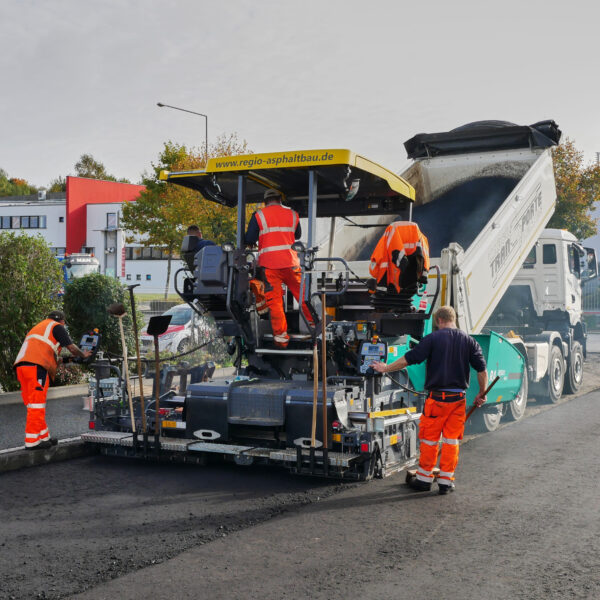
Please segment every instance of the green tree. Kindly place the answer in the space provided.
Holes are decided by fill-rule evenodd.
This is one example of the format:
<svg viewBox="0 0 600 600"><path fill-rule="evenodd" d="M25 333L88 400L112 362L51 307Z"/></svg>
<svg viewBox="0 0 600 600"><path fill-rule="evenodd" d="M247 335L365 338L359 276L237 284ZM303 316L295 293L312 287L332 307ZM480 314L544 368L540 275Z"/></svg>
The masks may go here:
<svg viewBox="0 0 600 600"><path fill-rule="evenodd" d="M134 203L124 204L122 211L122 226L135 234L127 238L127 242L138 242L147 247L159 247L169 255L165 293L167 299L173 257L179 248L187 226L191 224L197 224L203 232L203 237L221 243L235 239L236 223L236 211L205 200L196 191L159 181L159 175L162 170L174 171L200 169L206 165L205 153L168 141L164 145L156 163L152 163L152 172L143 174L143 183L147 188ZM238 139L236 134L220 136L209 150L210 156L226 156L250 153L245 142Z"/></svg>
<svg viewBox="0 0 600 600"><path fill-rule="evenodd" d="M4 197L7 196L20 196L33 194L37 192L37 188L29 183L25 180L20 178L9 178L7 172L0 168L0 196Z"/></svg>
<svg viewBox="0 0 600 600"><path fill-rule="evenodd" d="M579 239L586 239L596 234L598 230L597 219L590 214L595 210L595 203L600 200L600 165L584 165L583 153L576 148L573 141L567 138L564 142L553 149L553 157L557 194L556 210L547 227L567 229Z"/></svg>
<svg viewBox="0 0 600 600"><path fill-rule="evenodd" d="M98 328L102 337L100 348L115 355L122 355L121 342L118 318L109 314L107 309L110 304L121 303L125 306L126 314L123 318L123 324L129 353L135 353L135 339L133 335L131 312L129 297L124 286L115 278L97 273L93 273L80 278L75 279L66 286L63 300L65 313L71 336L76 343L87 332L94 328ZM141 330L143 322L138 314L138 325Z"/></svg>
<svg viewBox="0 0 600 600"><path fill-rule="evenodd" d="M126 179L118 179L107 172L105 166L94 158L91 154L82 154L79 160L75 165L76 176L86 178L96 179L110 181L116 181L124 183L131 183Z"/></svg>
<svg viewBox="0 0 600 600"><path fill-rule="evenodd" d="M59 175L58 177L51 181L48 187L47 191L51 193L66 192L66 178Z"/></svg>
<svg viewBox="0 0 600 600"><path fill-rule="evenodd" d="M0 346L0 386L7 391L18 389L18 384L13 368L13 364L26 335L31 328L46 317L48 313L59 305L58 296L63 283L63 276L61 266L41 236L18 235L12 232L0 233L0 316L3 326L2 342Z"/></svg>

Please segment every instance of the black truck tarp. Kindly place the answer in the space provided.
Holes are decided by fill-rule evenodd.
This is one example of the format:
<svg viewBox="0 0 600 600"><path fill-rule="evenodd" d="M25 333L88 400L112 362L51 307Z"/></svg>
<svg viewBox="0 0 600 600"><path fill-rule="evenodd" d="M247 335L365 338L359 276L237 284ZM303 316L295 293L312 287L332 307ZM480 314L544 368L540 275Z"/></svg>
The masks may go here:
<svg viewBox="0 0 600 600"><path fill-rule="evenodd" d="M521 126L505 121L489 120L470 123L446 132L427 134L423 133L416 135L404 143L408 158L415 159L473 152L480 152L526 148L544 148L557 145L561 137L561 132L554 120L541 121L529 126Z"/></svg>

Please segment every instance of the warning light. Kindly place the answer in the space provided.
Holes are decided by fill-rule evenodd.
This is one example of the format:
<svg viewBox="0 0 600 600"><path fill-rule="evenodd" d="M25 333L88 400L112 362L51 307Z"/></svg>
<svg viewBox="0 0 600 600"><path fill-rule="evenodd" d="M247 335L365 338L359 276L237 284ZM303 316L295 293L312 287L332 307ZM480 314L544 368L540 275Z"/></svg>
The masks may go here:
<svg viewBox="0 0 600 600"><path fill-rule="evenodd" d="M94 430L95 428L95 421L89 421L89 428L90 430Z"/></svg>
<svg viewBox="0 0 600 600"><path fill-rule="evenodd" d="M363 453L367 453L370 451L369 444L370 443L362 442L360 445L360 451Z"/></svg>

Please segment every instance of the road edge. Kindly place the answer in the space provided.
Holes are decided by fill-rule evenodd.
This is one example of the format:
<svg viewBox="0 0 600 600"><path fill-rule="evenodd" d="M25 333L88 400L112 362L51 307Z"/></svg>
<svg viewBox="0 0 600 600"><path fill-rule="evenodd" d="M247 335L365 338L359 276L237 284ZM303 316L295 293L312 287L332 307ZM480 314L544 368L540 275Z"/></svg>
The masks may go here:
<svg viewBox="0 0 600 600"><path fill-rule="evenodd" d="M91 445L87 444L78 437L66 440L62 440L55 446L46 450L27 450L23 447L7 449L0 451L0 473L11 471L53 463L91 455L97 453L97 449Z"/></svg>

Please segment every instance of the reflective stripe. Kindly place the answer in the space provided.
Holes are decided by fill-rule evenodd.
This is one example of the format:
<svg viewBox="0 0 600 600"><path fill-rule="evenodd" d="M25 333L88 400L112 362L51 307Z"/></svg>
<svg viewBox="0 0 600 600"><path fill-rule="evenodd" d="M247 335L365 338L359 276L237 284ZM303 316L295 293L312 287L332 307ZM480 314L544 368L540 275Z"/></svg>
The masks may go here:
<svg viewBox="0 0 600 600"><path fill-rule="evenodd" d="M268 227L263 230L260 230L259 235L260 236L270 233L277 232L295 232L295 227Z"/></svg>
<svg viewBox="0 0 600 600"><path fill-rule="evenodd" d="M274 251L287 250L291 250L291 246L289 245L282 245L278 246L273 246L261 249L258 253L259 256L265 253L271 252Z"/></svg>
<svg viewBox="0 0 600 600"><path fill-rule="evenodd" d="M36 439L41 435L39 434L34 434L26 433L25 436L26 439Z"/></svg>
<svg viewBox="0 0 600 600"><path fill-rule="evenodd" d="M442 478L446 478L450 479L454 478L454 472L449 472L439 471L438 476L438 477Z"/></svg>
<svg viewBox="0 0 600 600"><path fill-rule="evenodd" d="M420 466L419 465L418 472L426 476L428 476L432 475L433 471L433 470L428 471L423 468Z"/></svg>
<svg viewBox="0 0 600 600"><path fill-rule="evenodd" d="M29 339L36 339L43 342L47 344L52 348L54 352L56 352L60 344L58 343L54 344L46 337L42 336L38 334L32 334L28 336L27 336L25 340L26 343Z"/></svg>
<svg viewBox="0 0 600 600"><path fill-rule="evenodd" d="M455 439L450 439L443 437L442 438L442 443L448 444L451 445L459 445L460 441L461 440Z"/></svg>
<svg viewBox="0 0 600 600"><path fill-rule="evenodd" d="M433 476L426 476L418 472L416 476L416 479L427 483L431 483L433 479Z"/></svg>
<svg viewBox="0 0 600 600"><path fill-rule="evenodd" d="M273 336L274 341L279 342L287 342L289 341L289 337L286 332L282 334Z"/></svg>
<svg viewBox="0 0 600 600"><path fill-rule="evenodd" d="M439 444L439 440L437 441L433 441L422 439L421 438L420 442L430 446L436 446Z"/></svg>
<svg viewBox="0 0 600 600"><path fill-rule="evenodd" d="M45 409L46 405L46 403L29 403L31 404L27 404L27 408L36 409Z"/></svg>
<svg viewBox="0 0 600 600"><path fill-rule="evenodd" d="M262 212L262 210L257 210L256 213L257 218L260 222L260 229L263 229L267 227L266 219L265 218ZM259 235L260 237L260 233L259 231Z"/></svg>
<svg viewBox="0 0 600 600"><path fill-rule="evenodd" d="M394 264L395 264L395 266L399 267L402 260L405 256L406 255L403 249L399 253L397 258Z"/></svg>
<svg viewBox="0 0 600 600"><path fill-rule="evenodd" d="M41 440L37 440L37 441L33 443L27 442L25 442L25 447L33 447L38 446Z"/></svg>

